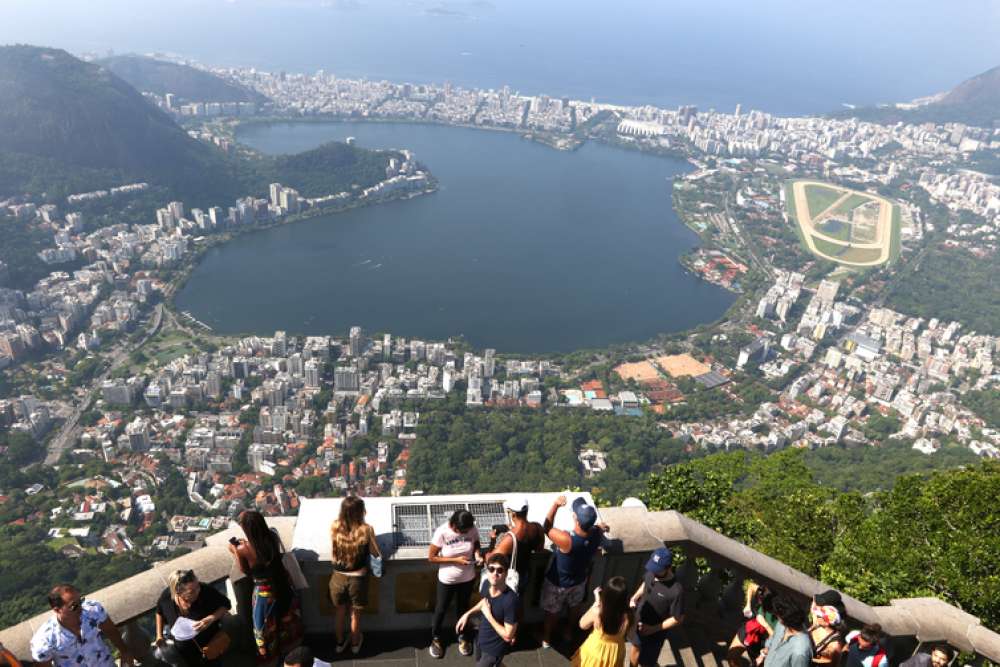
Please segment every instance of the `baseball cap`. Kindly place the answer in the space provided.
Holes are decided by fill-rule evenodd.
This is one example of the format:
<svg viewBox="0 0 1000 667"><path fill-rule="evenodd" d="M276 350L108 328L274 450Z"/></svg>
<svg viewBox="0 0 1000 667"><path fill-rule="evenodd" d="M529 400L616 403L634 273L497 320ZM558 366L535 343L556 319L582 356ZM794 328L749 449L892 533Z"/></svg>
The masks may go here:
<svg viewBox="0 0 1000 667"><path fill-rule="evenodd" d="M653 552L647 562L645 567L646 571L654 573L663 571L668 567L672 565L673 559L673 555L670 549L665 547L661 547Z"/></svg>
<svg viewBox="0 0 1000 667"><path fill-rule="evenodd" d="M522 495L515 495L505 500L503 504L505 510L517 513L522 513L528 510L528 501L526 497Z"/></svg>
<svg viewBox="0 0 1000 667"><path fill-rule="evenodd" d="M595 508L589 505L583 497L577 497L572 504L572 509L581 527L585 530L589 530L597 522L597 513Z"/></svg>
<svg viewBox="0 0 1000 667"><path fill-rule="evenodd" d="M841 595L838 591L832 589L817 594L813 597L817 606L832 606L840 608L844 607Z"/></svg>

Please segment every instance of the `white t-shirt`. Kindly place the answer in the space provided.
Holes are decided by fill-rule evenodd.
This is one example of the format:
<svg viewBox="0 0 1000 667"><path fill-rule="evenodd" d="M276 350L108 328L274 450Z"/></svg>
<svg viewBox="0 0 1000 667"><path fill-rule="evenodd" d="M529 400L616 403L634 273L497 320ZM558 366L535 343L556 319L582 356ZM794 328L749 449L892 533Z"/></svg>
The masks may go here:
<svg viewBox="0 0 1000 667"><path fill-rule="evenodd" d="M474 544L479 541L478 529L474 526L464 533L460 533L452 530L449 524L445 523L437 528L433 535L431 543L440 548L439 555L443 557L465 557L470 560L470 564L464 566L450 563L439 565L439 580L445 584L453 584L466 582L475 578L476 574L475 569Z"/></svg>

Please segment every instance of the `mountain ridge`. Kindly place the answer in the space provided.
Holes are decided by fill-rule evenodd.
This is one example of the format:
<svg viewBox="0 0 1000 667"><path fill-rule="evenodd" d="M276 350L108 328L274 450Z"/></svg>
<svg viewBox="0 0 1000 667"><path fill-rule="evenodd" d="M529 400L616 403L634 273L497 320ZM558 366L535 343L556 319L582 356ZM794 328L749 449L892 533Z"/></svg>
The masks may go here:
<svg viewBox="0 0 1000 667"><path fill-rule="evenodd" d="M189 66L140 55L128 54L100 59L94 62L104 67L141 92L150 92L162 96L171 93L190 101L207 102L252 102L260 104L268 101L265 96L255 91L224 79L212 73Z"/></svg>

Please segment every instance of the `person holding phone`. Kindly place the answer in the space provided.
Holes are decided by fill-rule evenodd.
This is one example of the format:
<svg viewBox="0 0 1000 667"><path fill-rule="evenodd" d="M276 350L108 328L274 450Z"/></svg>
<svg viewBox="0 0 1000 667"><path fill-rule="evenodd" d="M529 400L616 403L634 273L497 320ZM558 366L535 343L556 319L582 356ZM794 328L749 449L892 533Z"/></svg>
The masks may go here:
<svg viewBox="0 0 1000 667"><path fill-rule="evenodd" d="M454 512L447 522L438 527L434 532L429 549L428 561L439 566L432 631L432 640L429 650L431 657L438 659L443 657L444 651L441 635L444 617L449 606L454 601L457 617L461 617L469 607L469 601L476 582L476 567L479 563L480 536L472 515L468 510L461 509ZM470 633L467 631L459 637L459 652L464 656L472 655L473 647Z"/></svg>
<svg viewBox="0 0 1000 667"><path fill-rule="evenodd" d="M360 626L362 612L367 605L371 555L381 558L373 527L365 522L366 512L364 501L356 496L348 496L341 501L339 518L331 524L331 555L334 571L329 584L329 593L335 608L334 629L338 653L342 653L350 646L351 652L356 655L360 652L363 636ZM349 608L350 612L349 634L344 630Z"/></svg>

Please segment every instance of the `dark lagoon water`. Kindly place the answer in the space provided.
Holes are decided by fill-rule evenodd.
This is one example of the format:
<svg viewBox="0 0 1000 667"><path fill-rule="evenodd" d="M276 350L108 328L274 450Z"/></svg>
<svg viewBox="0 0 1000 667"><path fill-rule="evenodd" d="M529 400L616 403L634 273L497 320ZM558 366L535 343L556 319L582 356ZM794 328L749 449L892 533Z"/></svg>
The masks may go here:
<svg viewBox="0 0 1000 667"><path fill-rule="evenodd" d="M240 134L241 141L269 153L302 151L326 141L354 136L360 145L375 148L410 148L440 179L440 191L410 200L378 205L249 234L209 252L176 298L179 306L223 333L290 331L311 334L340 334L353 325L403 336L442 339L461 333L473 344L510 352L562 351L646 339L658 333L685 329L720 317L735 296L685 273L676 258L695 244L697 237L680 223L670 206L671 178L689 170L687 163L589 143L576 152L560 152L507 133L418 124L304 123L250 126Z"/></svg>

